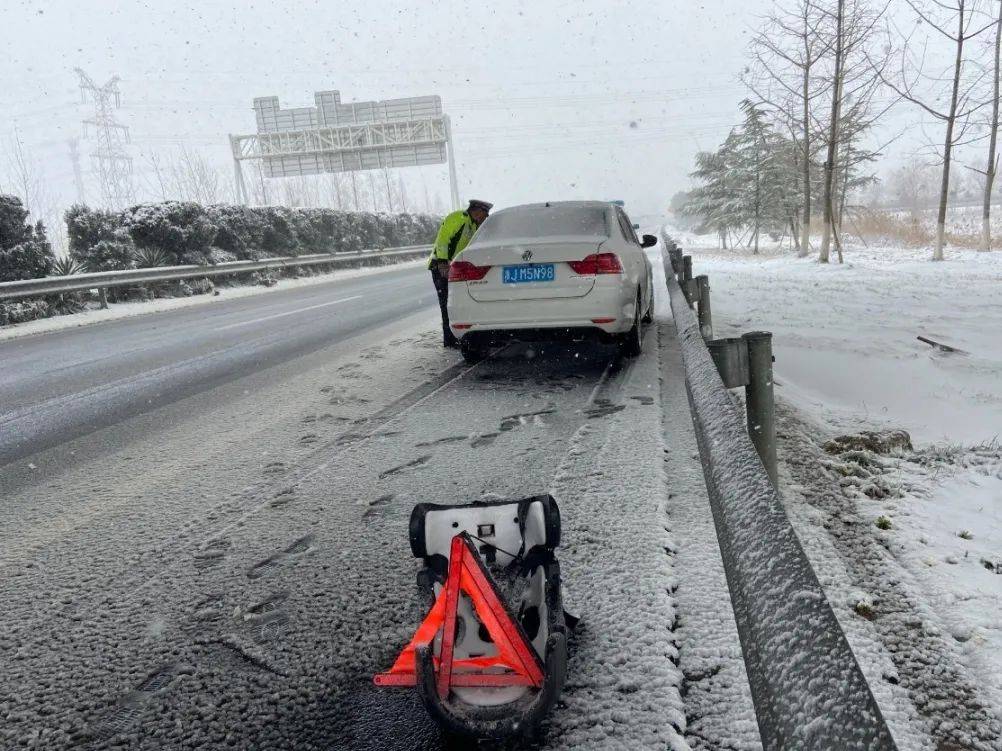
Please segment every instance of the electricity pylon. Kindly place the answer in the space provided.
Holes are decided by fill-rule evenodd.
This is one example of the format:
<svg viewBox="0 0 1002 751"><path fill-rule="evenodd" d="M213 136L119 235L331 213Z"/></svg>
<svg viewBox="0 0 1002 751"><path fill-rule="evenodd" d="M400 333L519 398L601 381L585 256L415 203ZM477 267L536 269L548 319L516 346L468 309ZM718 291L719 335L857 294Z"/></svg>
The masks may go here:
<svg viewBox="0 0 1002 751"><path fill-rule="evenodd" d="M80 80L82 100L86 102L89 95L94 105L94 117L83 121L87 135L86 126L93 126L96 131L96 148L90 153L99 178L103 201L108 208L121 209L131 203L133 195L132 184L132 160L125 149L129 141L129 129L116 121L114 112L120 105L119 77L115 76L102 86L98 86L81 68L75 68Z"/></svg>

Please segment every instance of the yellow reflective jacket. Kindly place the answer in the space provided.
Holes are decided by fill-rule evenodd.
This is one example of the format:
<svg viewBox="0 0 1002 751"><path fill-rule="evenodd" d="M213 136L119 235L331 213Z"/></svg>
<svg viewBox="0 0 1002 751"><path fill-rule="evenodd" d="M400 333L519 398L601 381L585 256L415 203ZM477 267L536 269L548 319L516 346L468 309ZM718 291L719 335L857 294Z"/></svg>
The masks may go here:
<svg viewBox="0 0 1002 751"><path fill-rule="evenodd" d="M471 240L477 229L476 225L465 210L461 210L448 214L442 222L427 266L430 268L435 260L446 260L451 261L462 252Z"/></svg>

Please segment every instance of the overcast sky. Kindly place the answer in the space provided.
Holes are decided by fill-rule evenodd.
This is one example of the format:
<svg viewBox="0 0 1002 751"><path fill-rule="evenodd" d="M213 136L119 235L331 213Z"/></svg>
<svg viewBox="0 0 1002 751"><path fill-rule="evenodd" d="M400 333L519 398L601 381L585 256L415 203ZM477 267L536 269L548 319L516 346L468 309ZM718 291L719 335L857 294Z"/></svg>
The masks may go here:
<svg viewBox="0 0 1002 751"><path fill-rule="evenodd" d="M505 204L559 198L623 198L636 213L660 213L672 193L687 186L694 152L716 146L739 117L738 104L745 92L738 81L749 36L771 4L765 0L705 3L684 1L545 2L430 0L349 2L151 2L76 0L7 3L4 10L5 48L0 63L5 109L0 135L6 143L16 133L42 166L58 202L69 203L75 196L67 139L84 134L80 122L92 110L81 103L74 67L84 68L98 83L120 75L123 106L117 115L131 129L138 179L143 180L142 154L188 146L229 172L227 133L254 131L252 98L277 94L283 107L312 105L315 90L339 89L345 101L439 94L453 119L461 193ZM409 186L418 178L445 198L448 190L445 169L427 168L407 176ZM96 195L93 175L86 176L87 190ZM95 143L84 139L80 147L85 156Z"/></svg>

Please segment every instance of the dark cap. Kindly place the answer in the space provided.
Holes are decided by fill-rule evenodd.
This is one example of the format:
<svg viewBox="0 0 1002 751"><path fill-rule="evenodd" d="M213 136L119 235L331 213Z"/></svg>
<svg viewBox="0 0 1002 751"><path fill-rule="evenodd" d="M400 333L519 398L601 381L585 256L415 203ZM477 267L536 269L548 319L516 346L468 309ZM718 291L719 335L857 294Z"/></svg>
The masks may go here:
<svg viewBox="0 0 1002 751"><path fill-rule="evenodd" d="M471 199L469 202L468 210L473 209L480 209L486 212L488 212L493 208L493 204L486 201L481 200L477 199Z"/></svg>

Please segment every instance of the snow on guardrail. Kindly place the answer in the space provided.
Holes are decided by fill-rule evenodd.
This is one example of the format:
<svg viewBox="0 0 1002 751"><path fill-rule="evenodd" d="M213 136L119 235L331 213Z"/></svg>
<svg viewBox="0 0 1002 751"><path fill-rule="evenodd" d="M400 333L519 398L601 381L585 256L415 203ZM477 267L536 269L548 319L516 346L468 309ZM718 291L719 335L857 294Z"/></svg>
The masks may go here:
<svg viewBox="0 0 1002 751"><path fill-rule="evenodd" d="M759 727L764 748L813 750L850 749L889 751L897 748L873 695L744 426L744 421L715 367L693 313L672 270L680 267L681 253L669 237L662 232L662 253L672 311L678 334L694 426Z"/></svg>
<svg viewBox="0 0 1002 751"><path fill-rule="evenodd" d="M298 256L227 262L213 265L191 265L159 267L47 277L42 278L0 283L0 300L21 298L86 290L137 285L147 283L179 280L291 267L314 265L340 266L377 258L406 260L420 257L430 252L431 245L422 245L386 249L324 254L312 254Z"/></svg>

